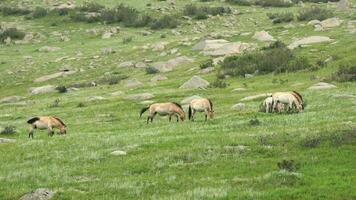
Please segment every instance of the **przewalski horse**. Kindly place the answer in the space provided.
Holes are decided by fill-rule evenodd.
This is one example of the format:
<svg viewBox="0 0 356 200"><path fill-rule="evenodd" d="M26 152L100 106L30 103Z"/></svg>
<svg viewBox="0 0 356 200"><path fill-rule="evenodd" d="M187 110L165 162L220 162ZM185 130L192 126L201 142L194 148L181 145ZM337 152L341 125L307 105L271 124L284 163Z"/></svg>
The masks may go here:
<svg viewBox="0 0 356 200"><path fill-rule="evenodd" d="M272 108L273 106L273 99L272 97L268 97L263 101L262 105L262 109L260 110L267 112L265 113L270 113L274 110Z"/></svg>
<svg viewBox="0 0 356 200"><path fill-rule="evenodd" d="M194 121L194 116L196 112L204 112L205 114L205 121L207 121L208 115L211 120L214 116L213 105L210 99L205 98L201 98L199 99L195 99L190 102L188 110L189 119L193 121Z"/></svg>
<svg viewBox="0 0 356 200"><path fill-rule="evenodd" d="M280 103L289 105L288 106L288 111L292 110L294 105L299 113L300 112L303 111L304 107L303 103L303 99L301 95L297 92L295 91L291 91L293 92L277 92L272 94L273 104L273 111L276 110L277 106Z"/></svg>
<svg viewBox="0 0 356 200"><path fill-rule="evenodd" d="M155 103L148 106L142 109L141 108L140 117L142 117L142 114L148 110L149 110L149 115L147 119L147 123L149 123L150 120L152 124L153 119L157 113L158 114L161 116L169 116L169 121L171 121L172 116L176 116L177 118L177 122L179 121L179 117L181 121L184 121L185 117L185 113L181 105L175 102L169 102L165 103Z"/></svg>
<svg viewBox="0 0 356 200"><path fill-rule="evenodd" d="M33 134L35 129L39 129L42 130L47 129L48 131L48 136L53 136L54 134L54 130L55 128L60 130L60 134L66 134L66 126L62 120L56 117L48 116L42 116L40 117L36 117L32 118L27 121L28 124L31 124L31 127L29 133L29 138L32 137L33 139Z"/></svg>

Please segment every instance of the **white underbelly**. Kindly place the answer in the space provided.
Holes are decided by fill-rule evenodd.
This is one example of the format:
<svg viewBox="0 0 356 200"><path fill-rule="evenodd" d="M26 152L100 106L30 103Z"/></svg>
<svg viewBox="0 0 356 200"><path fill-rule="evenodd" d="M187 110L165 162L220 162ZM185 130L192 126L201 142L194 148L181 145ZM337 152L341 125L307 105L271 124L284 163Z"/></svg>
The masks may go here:
<svg viewBox="0 0 356 200"><path fill-rule="evenodd" d="M38 129L47 129L48 127L49 126L45 123L40 121L36 121L34 124L34 126Z"/></svg>

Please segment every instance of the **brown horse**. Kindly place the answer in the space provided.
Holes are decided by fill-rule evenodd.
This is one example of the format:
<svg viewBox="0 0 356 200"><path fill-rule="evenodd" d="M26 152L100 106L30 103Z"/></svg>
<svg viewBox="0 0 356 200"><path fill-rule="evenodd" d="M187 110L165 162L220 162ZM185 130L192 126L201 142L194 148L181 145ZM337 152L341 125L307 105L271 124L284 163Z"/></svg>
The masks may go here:
<svg viewBox="0 0 356 200"><path fill-rule="evenodd" d="M36 117L32 118L27 121L28 124L31 124L31 127L29 133L29 138L32 137L33 139L33 133L35 129L41 129L39 130L47 129L48 131L48 136L53 136L54 134L54 130L52 129L56 128L60 130L60 134L66 134L66 126L61 119L57 118L58 117L46 116L42 116L40 117Z"/></svg>
<svg viewBox="0 0 356 200"><path fill-rule="evenodd" d="M195 99L190 102L188 111L189 117L190 120L194 121L194 116L196 112L204 112L205 114L205 121L207 121L208 115L211 120L214 116L213 105L210 99L205 98L201 98L199 99Z"/></svg>
<svg viewBox="0 0 356 200"><path fill-rule="evenodd" d="M149 115L147 119L147 122L148 124L150 119L151 123L156 114L159 114L160 116L164 116L168 115L169 117L169 121L171 121L171 117L176 115L178 123L180 117L181 121L184 121L185 117L185 113L181 105L177 103L173 102L169 102L165 103L155 103L142 109L141 108L140 117L141 117L144 112L148 110L149 110Z"/></svg>
<svg viewBox="0 0 356 200"><path fill-rule="evenodd" d="M298 112L300 112L304 109L303 100L302 96L297 92L295 91L291 91L293 92L277 92L272 94L273 102L273 110L276 110L278 103L288 104L288 111L292 110L293 109L293 105L296 107Z"/></svg>

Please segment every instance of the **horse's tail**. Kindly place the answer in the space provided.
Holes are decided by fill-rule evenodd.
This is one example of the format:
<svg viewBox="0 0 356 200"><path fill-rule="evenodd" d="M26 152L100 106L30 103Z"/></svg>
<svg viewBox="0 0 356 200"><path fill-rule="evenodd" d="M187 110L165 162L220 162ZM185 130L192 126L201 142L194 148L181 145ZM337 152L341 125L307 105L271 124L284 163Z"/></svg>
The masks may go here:
<svg viewBox="0 0 356 200"><path fill-rule="evenodd" d="M209 98L208 100L210 105L211 111L213 111L213 104L211 100Z"/></svg>
<svg viewBox="0 0 356 200"><path fill-rule="evenodd" d="M189 120L190 120L192 116L192 109L190 104L188 110L188 114Z"/></svg>
<svg viewBox="0 0 356 200"><path fill-rule="evenodd" d="M37 121L41 119L38 117L34 117L30 119L26 122L29 124L32 124Z"/></svg>
<svg viewBox="0 0 356 200"><path fill-rule="evenodd" d="M64 125L62 126L67 127L62 120L56 117L52 117L61 123L61 125Z"/></svg>
<svg viewBox="0 0 356 200"><path fill-rule="evenodd" d="M141 109L140 114L140 118L141 118L143 113L147 111L150 107L151 106L147 106L147 107Z"/></svg>

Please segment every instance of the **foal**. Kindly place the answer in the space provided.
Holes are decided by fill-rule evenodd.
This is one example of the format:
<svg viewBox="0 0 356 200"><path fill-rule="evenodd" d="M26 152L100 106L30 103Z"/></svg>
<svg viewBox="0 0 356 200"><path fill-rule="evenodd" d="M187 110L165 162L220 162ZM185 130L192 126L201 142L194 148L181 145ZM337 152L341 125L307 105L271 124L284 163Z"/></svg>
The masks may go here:
<svg viewBox="0 0 356 200"><path fill-rule="evenodd" d="M189 117L190 120L194 121L194 114L197 112L204 112L205 114L205 121L207 121L208 115L210 119L212 119L214 114L213 107L213 105L210 99L204 98L200 98L202 99L195 99L190 102L188 111Z"/></svg>
<svg viewBox="0 0 356 200"><path fill-rule="evenodd" d="M31 127L29 133L29 138L32 137L33 139L33 134L35 129L39 129L42 130L47 129L48 131L48 136L53 136L54 134L54 130L52 129L56 128L60 130L60 134L66 134L66 126L63 122L63 121L56 117L48 116L42 116L40 117L36 117L32 118L27 121L28 124L31 124Z"/></svg>
<svg viewBox="0 0 356 200"><path fill-rule="evenodd" d="M168 102L166 103L155 103L142 109L141 108L140 117L141 117L143 113L149 110L149 115L147 119L147 124L148 124L150 120L152 124L153 119L157 113L158 114L161 116L165 116L168 115L169 117L169 121L171 121L172 116L176 116L177 118L177 122L179 121L179 117L181 121L184 121L185 117L185 112L184 112L182 107L180 104L173 102Z"/></svg>

